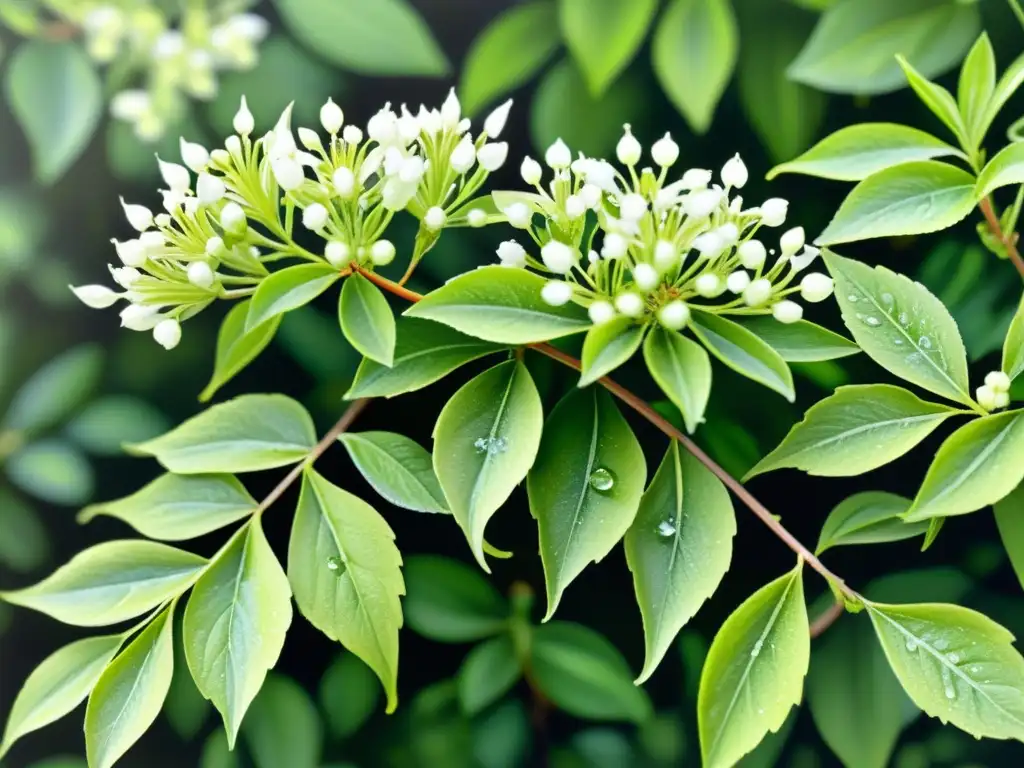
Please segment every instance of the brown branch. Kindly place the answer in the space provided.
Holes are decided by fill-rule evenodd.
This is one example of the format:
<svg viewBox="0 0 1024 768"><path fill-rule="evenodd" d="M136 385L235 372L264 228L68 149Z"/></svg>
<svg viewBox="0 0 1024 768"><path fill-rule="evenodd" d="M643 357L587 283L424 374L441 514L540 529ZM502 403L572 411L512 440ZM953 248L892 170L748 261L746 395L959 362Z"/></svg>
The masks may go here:
<svg viewBox="0 0 1024 768"><path fill-rule="evenodd" d="M810 627L810 635L812 639L818 637L826 631L845 611L845 605L842 600L837 599L829 608L816 619L812 623Z"/></svg>
<svg viewBox="0 0 1024 768"><path fill-rule="evenodd" d="M1005 248L1010 259L1020 274L1024 279L1024 261L1017 247L1018 234L1014 232L1005 233L993 208L991 199L987 197L980 202L979 207L985 218L992 233Z"/></svg>

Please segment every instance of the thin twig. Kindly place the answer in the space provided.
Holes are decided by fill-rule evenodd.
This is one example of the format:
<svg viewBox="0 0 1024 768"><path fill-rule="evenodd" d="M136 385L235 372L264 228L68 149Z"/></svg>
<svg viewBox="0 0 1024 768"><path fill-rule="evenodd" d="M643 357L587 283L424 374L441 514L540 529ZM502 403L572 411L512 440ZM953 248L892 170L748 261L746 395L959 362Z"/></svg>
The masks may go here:
<svg viewBox="0 0 1024 768"><path fill-rule="evenodd" d="M993 208L990 198L986 197L980 202L979 207L985 218L992 233L1006 249L1008 256L1024 279L1024 260L1018 250L1017 245L1018 236L1016 232L1005 233Z"/></svg>
<svg viewBox="0 0 1024 768"><path fill-rule="evenodd" d="M836 600L827 610L811 623L810 628L810 635L812 639L818 637L826 631L845 611L845 604L840 600Z"/></svg>
<svg viewBox="0 0 1024 768"><path fill-rule="evenodd" d="M1024 27L1024 11L1019 4L1018 0L1008 0L1008 2L1015 16L1016 16L1022 27Z"/></svg>

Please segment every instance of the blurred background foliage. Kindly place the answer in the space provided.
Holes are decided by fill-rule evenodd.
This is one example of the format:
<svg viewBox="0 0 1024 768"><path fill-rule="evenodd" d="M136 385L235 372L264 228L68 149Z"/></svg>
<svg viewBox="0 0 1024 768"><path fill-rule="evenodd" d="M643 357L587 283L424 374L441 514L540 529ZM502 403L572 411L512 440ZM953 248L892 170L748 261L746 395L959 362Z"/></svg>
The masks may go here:
<svg viewBox="0 0 1024 768"><path fill-rule="evenodd" d="M517 100L509 132L514 154L539 153L558 136L586 154L610 154L626 121L646 145L670 130L689 166L716 168L738 150L755 172L749 194L770 196L758 174L841 126L871 120L939 128L906 88L893 56L902 52L925 74L946 83L982 27L990 33L1001 67L1021 52L1024 36L1009 3L998 0L279 0L270 2L0 0L3 100L0 113L0 574L4 587L29 583L88 544L127 533L112 519L78 527L72 513L87 501L126 495L157 474L153 464L119 456L121 442L143 439L194 413L212 358L218 318L209 313L189 325L189 342L170 353L69 301L68 283L96 282L113 253L108 239L126 234L118 196L153 206L158 178L154 154L177 160L179 136L214 147L228 131L241 94L246 95L261 132L294 100L296 124L312 124L328 96L343 106L348 122L363 123L384 101L437 104L453 85L474 117L510 94ZM179 662L165 718L123 761L128 766L339 768L343 766L667 766L699 763L693 710L700 667L711 635L740 599L789 566L789 553L742 511L734 567L719 593L681 634L677 653L642 691L630 683L642 653L641 627L623 564L589 569L554 623L533 630L532 593L543 585L524 495L495 520L494 540L517 556L497 564L491 583L467 563L464 541L446 518L385 509L407 559L407 631L402 636L401 707L385 717L377 682L361 663L297 621L279 664L246 719L240 749L229 755L222 731ZM876 666L852 619L846 616L815 645L805 706L742 763L744 768L782 766L999 766L1024 763L1021 745L982 742L919 716L885 677L864 685ZM110 99L127 87L164 88L138 51L103 61L79 27L85 6L154 11L172 28L197 13L253 12L270 22L253 61L217 74L215 93L175 100L158 138L108 116ZM957 601L984 611L1020 635L1024 630L1021 593L987 512L953 520L925 554L906 543L887 545L882 558L840 548L831 555L851 581L889 599ZM973 362L992 357L1011 318L1019 285L1011 269L984 250L968 223L949 233L859 245L850 255L915 276L941 297L956 317ZM732 473L742 474L782 437L803 410L837 385L885 378L869 360L856 357L801 367L796 406L724 372L697 440ZM343 339L328 308L289 313L271 349L223 392L281 391L304 400L324 426L335 419L359 358ZM852 492L878 489L911 494L929 461L924 450L862 480L825 480L784 472L755 480L757 493L805 541L813 541L829 509ZM23 676L71 630L0 605L0 711L6 713ZM423 264L412 287L423 291L492 257L501 231L453 230ZM436 413L457 382L370 408L360 429L397 429L426 445ZM821 230L847 190L827 182L785 176L770 187L812 235ZM80 728L65 720L15 748L6 766L84 767ZM322 463L323 472L358 494L370 492L338 447ZM527 357L548 406L569 383L565 373ZM280 548L288 521L270 514L267 535ZM520 679L523 642L535 644L528 683ZM638 423L638 434L657 456L660 436ZM652 384L623 371L624 382L653 397ZM822 307L816 320L837 329L835 310ZM496 179L497 186L517 186L514 167ZM219 546L213 537L197 544L205 554ZM1008 113L1024 112L1020 95Z"/></svg>

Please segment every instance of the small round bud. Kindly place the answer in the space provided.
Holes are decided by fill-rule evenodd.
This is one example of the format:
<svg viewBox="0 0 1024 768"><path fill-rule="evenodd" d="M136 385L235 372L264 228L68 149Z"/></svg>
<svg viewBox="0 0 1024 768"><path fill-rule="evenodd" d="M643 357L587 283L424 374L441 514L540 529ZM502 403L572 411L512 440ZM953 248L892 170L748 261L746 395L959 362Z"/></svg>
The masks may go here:
<svg viewBox="0 0 1024 768"><path fill-rule="evenodd" d="M499 142L486 144L477 152L477 158L482 168L488 172L494 172L500 169L504 164L508 155L509 148L507 142Z"/></svg>
<svg viewBox="0 0 1024 768"><path fill-rule="evenodd" d="M644 300L640 295L634 292L628 292L618 295L615 299L614 304L616 309L622 314L628 317L638 317L643 314L644 306Z"/></svg>
<svg viewBox="0 0 1024 768"><path fill-rule="evenodd" d="M526 266L526 251L519 243L513 240L509 240L501 243L497 249L497 255L503 266L520 268Z"/></svg>
<svg viewBox="0 0 1024 768"><path fill-rule="evenodd" d="M179 142L182 160L185 165L194 172L198 173L205 169L210 160L210 153L201 145L197 143L188 142L181 136Z"/></svg>
<svg viewBox="0 0 1024 768"><path fill-rule="evenodd" d="M224 230L233 235L240 236L245 233L247 226L247 221L246 216L242 208L236 203L232 201L226 204L220 213L220 223Z"/></svg>
<svg viewBox="0 0 1024 768"><path fill-rule="evenodd" d="M722 191L715 189L702 189L691 192L683 201L682 208L686 215L695 219L707 218L719 205L722 199Z"/></svg>
<svg viewBox="0 0 1024 768"><path fill-rule="evenodd" d="M788 300L784 300L777 303L772 306L772 315L778 321L785 324L790 324L795 323L802 319L803 313L803 308L795 302Z"/></svg>
<svg viewBox="0 0 1024 768"><path fill-rule="evenodd" d="M802 227L795 227L785 232L780 239L780 248L782 257L788 257L793 255L803 247L805 242L805 234Z"/></svg>
<svg viewBox="0 0 1024 768"><path fill-rule="evenodd" d="M656 244L654 250L654 264L659 270L665 271L674 266L678 259L678 250L675 244L671 242L663 240L659 240Z"/></svg>
<svg viewBox="0 0 1024 768"><path fill-rule="evenodd" d="M222 258L225 254L227 249L222 238L218 236L214 236L207 240L205 247L205 253L209 256L215 258Z"/></svg>
<svg viewBox="0 0 1024 768"><path fill-rule="evenodd" d="M214 272L206 262L200 261L191 263L188 267L187 272L188 279L191 284L197 287L205 289L212 287L216 279Z"/></svg>
<svg viewBox="0 0 1024 768"><path fill-rule="evenodd" d="M465 136L460 142L453 151L450 157L450 165L458 174L465 174L471 169L477 159L475 145L469 136Z"/></svg>
<svg viewBox="0 0 1024 768"><path fill-rule="evenodd" d="M721 178L726 187L742 188L748 180L748 171L739 154L737 154L725 163L721 171Z"/></svg>
<svg viewBox="0 0 1024 768"><path fill-rule="evenodd" d="M595 210L600 206L603 194L601 188L593 184L587 183L580 189L579 196L587 209Z"/></svg>
<svg viewBox="0 0 1024 768"><path fill-rule="evenodd" d="M487 215L485 211L478 208L474 208L469 211L467 215L467 221L470 226L474 228L479 228L485 226L487 223Z"/></svg>
<svg viewBox="0 0 1024 768"><path fill-rule="evenodd" d="M423 218L423 222L427 229L433 232L437 232L444 228L447 221L447 216L444 210L436 205L427 210Z"/></svg>
<svg viewBox="0 0 1024 768"><path fill-rule="evenodd" d="M222 179L205 172L199 174L196 186L196 193L198 201L204 205L211 205L219 201L223 198L227 191L226 185Z"/></svg>
<svg viewBox="0 0 1024 768"><path fill-rule="evenodd" d="M788 210L788 203L785 199L779 198L772 198L765 201L760 207L760 216L763 224L770 227L774 227L781 226L785 221Z"/></svg>
<svg viewBox="0 0 1024 768"><path fill-rule="evenodd" d="M484 121L483 126L483 131L489 138L498 138L502 132L506 124L513 102L509 99L491 112Z"/></svg>
<svg viewBox="0 0 1024 768"><path fill-rule="evenodd" d="M520 174L524 182L532 186L538 184L542 177L542 168L540 164L529 156L523 159L520 169Z"/></svg>
<svg viewBox="0 0 1024 768"><path fill-rule="evenodd" d="M678 159L680 152L679 146L672 139L668 132L663 137L654 143L651 148L651 155L653 160L658 166L665 167L672 166Z"/></svg>
<svg viewBox="0 0 1024 768"><path fill-rule="evenodd" d="M992 388L997 393L1004 392L1008 392L1011 386L1011 379L1007 374L1001 371L992 371L987 374L984 380L985 384Z"/></svg>
<svg viewBox="0 0 1024 768"><path fill-rule="evenodd" d="M253 115L249 109L244 94L241 98L240 106L233 119L233 127L236 133L242 136L247 136L251 134L254 129L255 124Z"/></svg>
<svg viewBox="0 0 1024 768"><path fill-rule="evenodd" d="M976 399L981 407L987 411L992 411L998 409L997 400L997 392L990 386L986 384L977 388L976 393Z"/></svg>
<svg viewBox="0 0 1024 768"><path fill-rule="evenodd" d="M996 409L1006 408L1010 402L1009 394L1007 392L995 391L994 404Z"/></svg>
<svg viewBox="0 0 1024 768"><path fill-rule="evenodd" d="M612 260L621 258L625 256L628 250L628 242L624 236L613 232L605 235L601 251L601 255L606 259Z"/></svg>
<svg viewBox="0 0 1024 768"><path fill-rule="evenodd" d="M240 158L242 154L242 146L241 141L238 136L230 135L225 140L225 148L229 155Z"/></svg>
<svg viewBox="0 0 1024 768"><path fill-rule="evenodd" d="M210 152L210 162L218 167L225 168L230 165L231 155L226 149L216 148Z"/></svg>
<svg viewBox="0 0 1024 768"><path fill-rule="evenodd" d="M160 213L155 215L153 219L155 225L160 228L166 228L171 225L172 219L170 215L166 213Z"/></svg>
<svg viewBox="0 0 1024 768"><path fill-rule="evenodd" d="M332 176L332 184L338 196L343 199L347 199L351 197L355 188L355 176L352 170L344 166L335 170Z"/></svg>
<svg viewBox="0 0 1024 768"><path fill-rule="evenodd" d="M74 295L84 304L89 307L95 309L103 309L108 308L114 304L120 297L118 293L105 286L99 285L86 285L84 286L69 286Z"/></svg>
<svg viewBox="0 0 1024 768"><path fill-rule="evenodd" d="M607 322L614 318L616 314L616 310L610 302L603 300L596 300L588 307L588 314L591 320L596 326Z"/></svg>
<svg viewBox="0 0 1024 768"><path fill-rule="evenodd" d="M710 183L712 178L712 172L708 169L688 169L683 175L679 183L682 189L693 191L706 189Z"/></svg>
<svg viewBox="0 0 1024 768"><path fill-rule="evenodd" d="M454 130L460 121L461 115L461 105L453 87L440 108L442 124L445 129Z"/></svg>
<svg viewBox="0 0 1024 768"><path fill-rule="evenodd" d="M620 217L627 221L635 222L644 216L647 210L647 201L639 194L632 193L623 196L619 201Z"/></svg>
<svg viewBox="0 0 1024 768"><path fill-rule="evenodd" d="M150 232L141 233L138 241L147 256L153 256L161 253L166 245L166 241L162 233L155 231L148 231ZM127 266L142 266L137 264Z"/></svg>
<svg viewBox="0 0 1024 768"><path fill-rule="evenodd" d="M152 213L146 206L125 203L123 196L121 202L124 211L130 225L139 232L143 232L151 227L154 219Z"/></svg>
<svg viewBox="0 0 1024 768"><path fill-rule="evenodd" d="M834 284L832 278L822 273L809 273L803 277L800 286L801 297L806 301L813 303L824 301L831 296L834 290Z"/></svg>
<svg viewBox="0 0 1024 768"><path fill-rule="evenodd" d="M638 140L632 135L630 124L624 125L624 133L616 147L616 155L620 163L629 167L635 166L639 161L642 155L642 148Z"/></svg>
<svg viewBox="0 0 1024 768"><path fill-rule="evenodd" d="M734 294L740 294L749 286L751 279L748 273L742 270L739 270L732 273L727 277L726 282L727 289Z"/></svg>
<svg viewBox="0 0 1024 768"><path fill-rule="evenodd" d="M157 324L153 329L153 337L157 343L165 349L170 350L174 348L180 343L182 332L181 327L178 321L173 319L164 319Z"/></svg>
<svg viewBox="0 0 1024 768"><path fill-rule="evenodd" d="M341 129L344 122L344 115L342 109L329 97L327 101L322 107L319 115L321 124L326 132L332 136L336 136Z"/></svg>
<svg viewBox="0 0 1024 768"><path fill-rule="evenodd" d="M651 264L645 263L638 263L633 268L632 273L635 284L641 290L646 292L652 290L658 285L660 278L658 271Z"/></svg>
<svg viewBox="0 0 1024 768"><path fill-rule="evenodd" d="M541 248L541 258L548 270L557 274L567 274L578 261L578 255L572 247L556 240L551 240Z"/></svg>
<svg viewBox="0 0 1024 768"><path fill-rule="evenodd" d="M357 145L363 141L363 131L358 126L352 125L347 125L342 132L342 139L346 144Z"/></svg>
<svg viewBox="0 0 1024 768"><path fill-rule="evenodd" d="M739 235L738 227L733 222L729 222L717 228L715 232L721 241L727 246L731 246L737 243Z"/></svg>
<svg viewBox="0 0 1024 768"><path fill-rule="evenodd" d="M724 288L723 282L718 275L711 273L699 275L694 282L694 290L701 296L705 298L713 298L718 296L723 292Z"/></svg>
<svg viewBox="0 0 1024 768"><path fill-rule="evenodd" d="M754 307L763 305L771 297L772 291L772 285L768 279L760 278L751 282L743 292L743 298L745 303L749 306Z"/></svg>
<svg viewBox="0 0 1024 768"><path fill-rule="evenodd" d="M325 247L324 255L328 262L333 266L340 269L347 266L352 261L352 255L350 247L346 243L339 241L329 241Z"/></svg>
<svg viewBox="0 0 1024 768"><path fill-rule="evenodd" d="M543 287L541 291L542 300L549 305L554 306L561 306L566 304L572 299L573 293L573 288L571 284L563 281L549 281Z"/></svg>
<svg viewBox="0 0 1024 768"><path fill-rule="evenodd" d="M716 231L710 231L698 236L693 241L693 246L705 259L712 259L719 255L726 248L726 244Z"/></svg>
<svg viewBox="0 0 1024 768"><path fill-rule="evenodd" d="M748 240L740 245L736 251L742 265L746 268L752 270L756 270L764 265L767 255L767 251L764 245L758 240Z"/></svg>
<svg viewBox="0 0 1024 768"><path fill-rule="evenodd" d="M545 154L545 162L551 168L557 170L568 168L572 161L570 149L560 137L548 148Z"/></svg>
<svg viewBox="0 0 1024 768"><path fill-rule="evenodd" d="M527 229L531 226L532 218L532 213L529 207L524 203L518 202L510 205L502 211L512 227L523 229Z"/></svg>
<svg viewBox="0 0 1024 768"><path fill-rule="evenodd" d="M663 306L658 313L658 320L665 327L671 330L679 330L686 326L690 319L691 313L689 308L683 301L676 299Z"/></svg>
<svg viewBox="0 0 1024 768"><path fill-rule="evenodd" d="M391 263L394 259L396 255L396 248L390 241L381 239L374 243L370 250L371 261L378 266L384 266Z"/></svg>
<svg viewBox="0 0 1024 768"><path fill-rule="evenodd" d="M143 332L151 330L162 320L156 307L136 304L131 304L120 312L121 326L130 330Z"/></svg>

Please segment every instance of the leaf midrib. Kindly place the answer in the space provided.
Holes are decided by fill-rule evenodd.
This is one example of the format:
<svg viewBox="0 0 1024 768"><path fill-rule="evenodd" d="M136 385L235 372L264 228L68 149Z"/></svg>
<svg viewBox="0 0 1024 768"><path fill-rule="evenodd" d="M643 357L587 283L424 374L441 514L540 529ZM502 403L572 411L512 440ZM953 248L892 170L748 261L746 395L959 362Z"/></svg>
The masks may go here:
<svg viewBox="0 0 1024 768"><path fill-rule="evenodd" d="M947 413L933 413L886 420L860 425L836 435L820 440L800 449L791 455L795 456L829 446L837 442L850 439L863 433L877 429L888 428L894 425L929 421L933 419L943 420L955 414L954 410Z"/></svg>
<svg viewBox="0 0 1024 768"><path fill-rule="evenodd" d="M471 540L471 545L476 548L471 538L475 537L475 527L477 508L477 498L480 492L481 480L491 465L492 455L489 447L495 438L499 428L505 419L505 415L517 375L519 375L519 362L514 362L503 393L488 434L488 450L485 451L482 464L474 479L469 498L467 513L467 525Z"/></svg>

